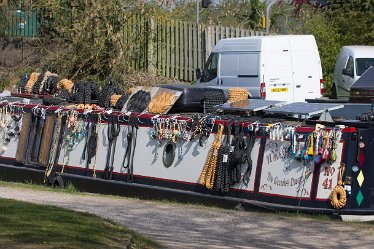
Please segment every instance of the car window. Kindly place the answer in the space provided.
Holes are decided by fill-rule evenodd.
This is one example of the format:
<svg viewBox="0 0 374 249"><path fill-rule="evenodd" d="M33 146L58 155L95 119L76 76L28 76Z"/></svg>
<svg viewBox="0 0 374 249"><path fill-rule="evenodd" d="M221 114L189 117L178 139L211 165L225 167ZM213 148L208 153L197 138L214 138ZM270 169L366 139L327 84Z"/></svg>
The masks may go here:
<svg viewBox="0 0 374 249"><path fill-rule="evenodd" d="M374 67L374 58L357 58L356 61L356 72L357 76L361 76L365 71L371 67Z"/></svg>
<svg viewBox="0 0 374 249"><path fill-rule="evenodd" d="M218 65L218 54L216 53L212 53L208 59L204 67L203 74L202 72L201 82L207 82L217 77Z"/></svg>
<svg viewBox="0 0 374 249"><path fill-rule="evenodd" d="M354 61L351 55L348 60L345 68L349 74L353 76L354 74Z"/></svg>

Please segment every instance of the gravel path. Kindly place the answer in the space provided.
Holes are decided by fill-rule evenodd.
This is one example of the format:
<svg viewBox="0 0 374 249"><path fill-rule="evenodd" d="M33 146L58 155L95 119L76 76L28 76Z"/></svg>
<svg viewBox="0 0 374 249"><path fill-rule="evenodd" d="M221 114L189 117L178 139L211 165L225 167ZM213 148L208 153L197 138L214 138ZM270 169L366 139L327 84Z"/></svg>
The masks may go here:
<svg viewBox="0 0 374 249"><path fill-rule="evenodd" d="M285 217L273 214L254 212L243 212L206 207L160 202L147 201L125 198L108 197L88 194L72 194L43 191L14 187L0 187L0 198L6 198L41 204L48 204L74 210L92 213L121 224L159 242L166 248L354 248L373 248L374 241L373 230L374 226L336 222L313 220L305 218Z"/></svg>

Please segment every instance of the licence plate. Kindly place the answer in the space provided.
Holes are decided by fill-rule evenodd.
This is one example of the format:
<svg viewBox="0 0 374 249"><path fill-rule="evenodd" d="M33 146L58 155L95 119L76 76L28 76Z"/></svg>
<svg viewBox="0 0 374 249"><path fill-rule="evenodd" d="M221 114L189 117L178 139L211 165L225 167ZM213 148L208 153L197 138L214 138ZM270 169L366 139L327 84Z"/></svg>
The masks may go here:
<svg viewBox="0 0 374 249"><path fill-rule="evenodd" d="M272 93L281 92L288 92L288 87L284 87L282 88L272 88L270 89Z"/></svg>

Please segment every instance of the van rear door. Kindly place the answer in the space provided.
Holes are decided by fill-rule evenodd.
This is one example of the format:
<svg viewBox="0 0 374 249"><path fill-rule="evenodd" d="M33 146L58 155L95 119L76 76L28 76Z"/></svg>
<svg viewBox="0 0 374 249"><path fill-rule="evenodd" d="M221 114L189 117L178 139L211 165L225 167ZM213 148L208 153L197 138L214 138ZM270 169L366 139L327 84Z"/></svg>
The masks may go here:
<svg viewBox="0 0 374 249"><path fill-rule="evenodd" d="M260 63L264 65L263 72L264 72L263 81L265 83L266 91L266 99L271 100L281 100L291 102L293 102L293 85L292 70L291 57L289 43L288 38L284 37L279 37L278 39L266 41L263 52L263 62Z"/></svg>
<svg viewBox="0 0 374 249"><path fill-rule="evenodd" d="M294 85L293 83L294 99L295 102L303 102L307 99L312 99L321 97L321 79L323 79L322 73L321 64L318 52L314 39L290 39L291 55L292 63L293 77Z"/></svg>

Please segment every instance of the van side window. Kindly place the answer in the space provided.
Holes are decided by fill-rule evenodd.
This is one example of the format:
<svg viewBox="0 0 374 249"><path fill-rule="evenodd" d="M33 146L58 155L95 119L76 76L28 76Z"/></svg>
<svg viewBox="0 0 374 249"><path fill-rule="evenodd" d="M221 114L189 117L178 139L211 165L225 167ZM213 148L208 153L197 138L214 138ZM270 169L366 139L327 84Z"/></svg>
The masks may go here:
<svg viewBox="0 0 374 249"><path fill-rule="evenodd" d="M345 68L348 73L353 77L354 73L354 61L351 55L348 60Z"/></svg>
<svg viewBox="0 0 374 249"><path fill-rule="evenodd" d="M208 59L204 67L203 74L202 72L201 82L207 82L217 77L218 65L218 54L216 53L212 53Z"/></svg>

